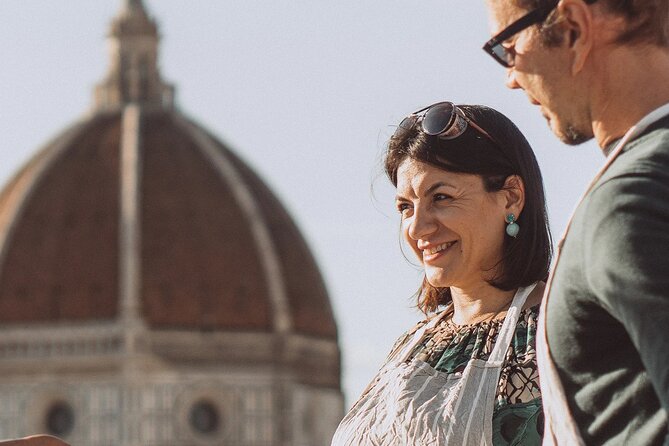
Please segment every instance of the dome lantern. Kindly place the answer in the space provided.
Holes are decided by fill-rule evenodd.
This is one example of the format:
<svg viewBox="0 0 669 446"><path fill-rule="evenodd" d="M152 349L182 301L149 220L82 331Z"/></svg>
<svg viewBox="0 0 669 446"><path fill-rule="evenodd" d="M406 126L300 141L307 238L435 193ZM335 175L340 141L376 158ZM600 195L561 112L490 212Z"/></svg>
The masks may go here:
<svg viewBox="0 0 669 446"><path fill-rule="evenodd" d="M161 108L172 108L174 100L174 87L163 81L158 68L158 52L159 36L157 24L147 13L141 0L125 0L123 7L111 24L108 38L110 59L109 70L103 82L96 87L94 97L95 109L100 111L117 109L127 104L136 103Z"/></svg>

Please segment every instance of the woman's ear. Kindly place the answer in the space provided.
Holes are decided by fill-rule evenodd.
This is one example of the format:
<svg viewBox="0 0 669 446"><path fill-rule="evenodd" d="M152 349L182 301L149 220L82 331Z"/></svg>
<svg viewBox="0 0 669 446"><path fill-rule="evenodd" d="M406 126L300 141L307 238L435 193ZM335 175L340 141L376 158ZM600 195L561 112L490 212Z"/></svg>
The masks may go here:
<svg viewBox="0 0 669 446"><path fill-rule="evenodd" d="M524 183L521 177L517 175L511 175L506 178L501 191L503 193L505 209L506 214L513 213L518 218L523 211L525 199L525 188Z"/></svg>

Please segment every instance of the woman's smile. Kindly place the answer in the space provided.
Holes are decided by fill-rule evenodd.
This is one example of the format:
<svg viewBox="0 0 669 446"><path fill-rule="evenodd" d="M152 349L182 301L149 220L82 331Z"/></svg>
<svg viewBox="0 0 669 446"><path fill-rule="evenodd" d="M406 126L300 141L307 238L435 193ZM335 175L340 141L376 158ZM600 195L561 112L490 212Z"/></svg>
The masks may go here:
<svg viewBox="0 0 669 446"><path fill-rule="evenodd" d="M424 263L429 263L439 258L448 252L458 241L451 241L434 246L426 248L422 250L422 258Z"/></svg>
<svg viewBox="0 0 669 446"><path fill-rule="evenodd" d="M505 232L504 227L505 201L503 192L487 192L482 177L476 175L450 172L420 161L408 159L401 163L398 169L397 204L402 220L404 238L425 268L426 277L430 284L437 287L463 286L476 287L482 284L486 285L489 278L494 276L501 257Z"/></svg>

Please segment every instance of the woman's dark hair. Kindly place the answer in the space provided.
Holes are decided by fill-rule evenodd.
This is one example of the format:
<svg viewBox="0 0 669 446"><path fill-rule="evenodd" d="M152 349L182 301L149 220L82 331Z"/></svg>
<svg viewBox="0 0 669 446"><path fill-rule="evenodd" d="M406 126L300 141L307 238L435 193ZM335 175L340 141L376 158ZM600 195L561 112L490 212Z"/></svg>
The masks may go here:
<svg viewBox="0 0 669 446"><path fill-rule="evenodd" d="M399 132L390 139L384 158L385 171L392 184L397 186L397 174L400 164L407 159L417 160L450 172L481 175L487 192L499 191L504 187L506 178L516 174L523 180L525 188L525 201L523 210L517 221L522 229L516 238L505 237L500 272L488 282L501 290L512 290L547 278L552 252L552 243L548 222L542 177L534 154L529 144L521 132L506 116L491 108L478 105L458 105L466 116L489 134L490 139L469 125L463 134L453 139L444 139L422 133L420 119L412 127ZM417 306L424 312L435 311L438 306L448 304L451 300L450 289L433 287L424 276L423 282L417 293Z"/></svg>

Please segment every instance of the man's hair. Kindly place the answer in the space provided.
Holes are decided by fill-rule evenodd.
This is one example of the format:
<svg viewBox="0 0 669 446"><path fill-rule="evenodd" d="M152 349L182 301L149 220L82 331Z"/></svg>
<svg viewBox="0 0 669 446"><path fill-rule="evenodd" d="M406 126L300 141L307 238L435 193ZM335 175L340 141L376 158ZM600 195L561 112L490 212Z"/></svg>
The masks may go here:
<svg viewBox="0 0 669 446"><path fill-rule="evenodd" d="M619 44L634 43L648 43L669 48L669 1L665 0L597 0L597 3L603 4L609 13L624 17L627 25L616 40ZM551 14L545 22L540 25L541 33L544 37L544 42L548 45L555 45L562 42L552 26L557 18L555 14ZM529 11L552 0L514 0L517 5Z"/></svg>

